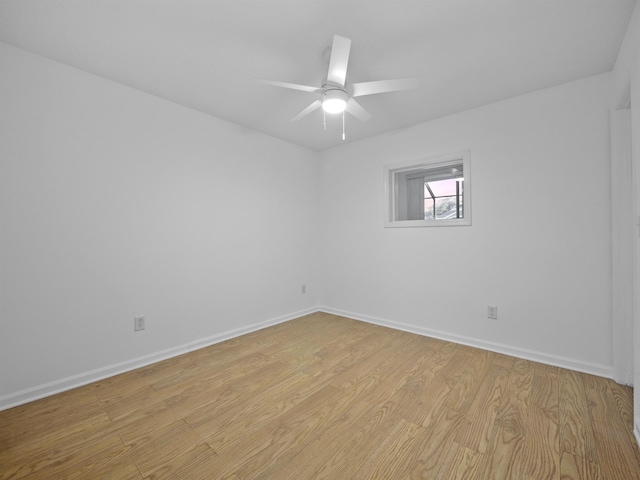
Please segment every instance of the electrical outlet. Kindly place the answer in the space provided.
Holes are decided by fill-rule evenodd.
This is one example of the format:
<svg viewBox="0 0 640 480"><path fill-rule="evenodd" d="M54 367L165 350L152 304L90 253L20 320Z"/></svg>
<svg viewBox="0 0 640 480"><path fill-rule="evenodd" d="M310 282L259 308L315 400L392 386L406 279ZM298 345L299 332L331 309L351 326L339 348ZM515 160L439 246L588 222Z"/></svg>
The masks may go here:
<svg viewBox="0 0 640 480"><path fill-rule="evenodd" d="M138 331L146 329L145 328L145 317L143 316L136 316L138 317L134 317L134 331Z"/></svg>
<svg viewBox="0 0 640 480"><path fill-rule="evenodd" d="M498 317L498 315L497 306L488 306L487 313L487 317L490 319L497 319Z"/></svg>
<svg viewBox="0 0 640 480"><path fill-rule="evenodd" d="M302 284L301 287L301 294L306 294L307 290L306 284Z"/></svg>

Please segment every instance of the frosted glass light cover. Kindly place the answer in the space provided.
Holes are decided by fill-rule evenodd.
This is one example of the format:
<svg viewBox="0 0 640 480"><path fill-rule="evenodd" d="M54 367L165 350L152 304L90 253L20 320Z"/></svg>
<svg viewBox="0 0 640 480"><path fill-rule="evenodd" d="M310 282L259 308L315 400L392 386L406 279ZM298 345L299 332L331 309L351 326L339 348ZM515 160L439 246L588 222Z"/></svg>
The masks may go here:
<svg viewBox="0 0 640 480"><path fill-rule="evenodd" d="M327 113L342 113L346 109L347 99L347 95L345 91L339 90L330 90L325 92L323 101L322 106L323 110Z"/></svg>

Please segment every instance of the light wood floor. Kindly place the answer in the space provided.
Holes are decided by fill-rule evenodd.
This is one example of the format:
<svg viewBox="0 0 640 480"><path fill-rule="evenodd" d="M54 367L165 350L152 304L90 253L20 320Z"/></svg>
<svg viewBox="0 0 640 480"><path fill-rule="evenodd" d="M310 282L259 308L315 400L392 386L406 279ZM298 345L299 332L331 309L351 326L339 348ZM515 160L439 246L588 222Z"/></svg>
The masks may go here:
<svg viewBox="0 0 640 480"><path fill-rule="evenodd" d="M579 479L640 480L640 454L632 433L632 390L605 379L329 315L318 313L234 339L182 356L0 413L0 478L59 479L266 479L496 479L500 480Z"/></svg>

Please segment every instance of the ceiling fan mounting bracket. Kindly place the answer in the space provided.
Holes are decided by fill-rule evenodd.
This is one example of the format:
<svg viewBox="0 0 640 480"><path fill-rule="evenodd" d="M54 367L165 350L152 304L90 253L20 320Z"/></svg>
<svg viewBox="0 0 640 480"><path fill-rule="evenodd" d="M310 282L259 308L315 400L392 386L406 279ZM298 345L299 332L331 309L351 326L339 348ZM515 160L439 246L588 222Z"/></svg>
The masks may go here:
<svg viewBox="0 0 640 480"><path fill-rule="evenodd" d="M345 87L328 83L326 83L322 85L320 93L323 95L330 91L334 91L335 90L343 92L348 95L350 94L347 90L346 85Z"/></svg>

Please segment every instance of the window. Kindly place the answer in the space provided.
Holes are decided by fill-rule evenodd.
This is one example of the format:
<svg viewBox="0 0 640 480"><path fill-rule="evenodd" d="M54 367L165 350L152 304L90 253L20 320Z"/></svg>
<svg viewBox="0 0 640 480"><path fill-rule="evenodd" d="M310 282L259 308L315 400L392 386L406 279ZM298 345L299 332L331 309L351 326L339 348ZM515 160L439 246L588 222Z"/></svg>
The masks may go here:
<svg viewBox="0 0 640 480"><path fill-rule="evenodd" d="M389 165L384 168L385 182L386 208L385 227L409 227L467 225L471 225L470 192L470 172L468 152L434 157L408 163Z"/></svg>

